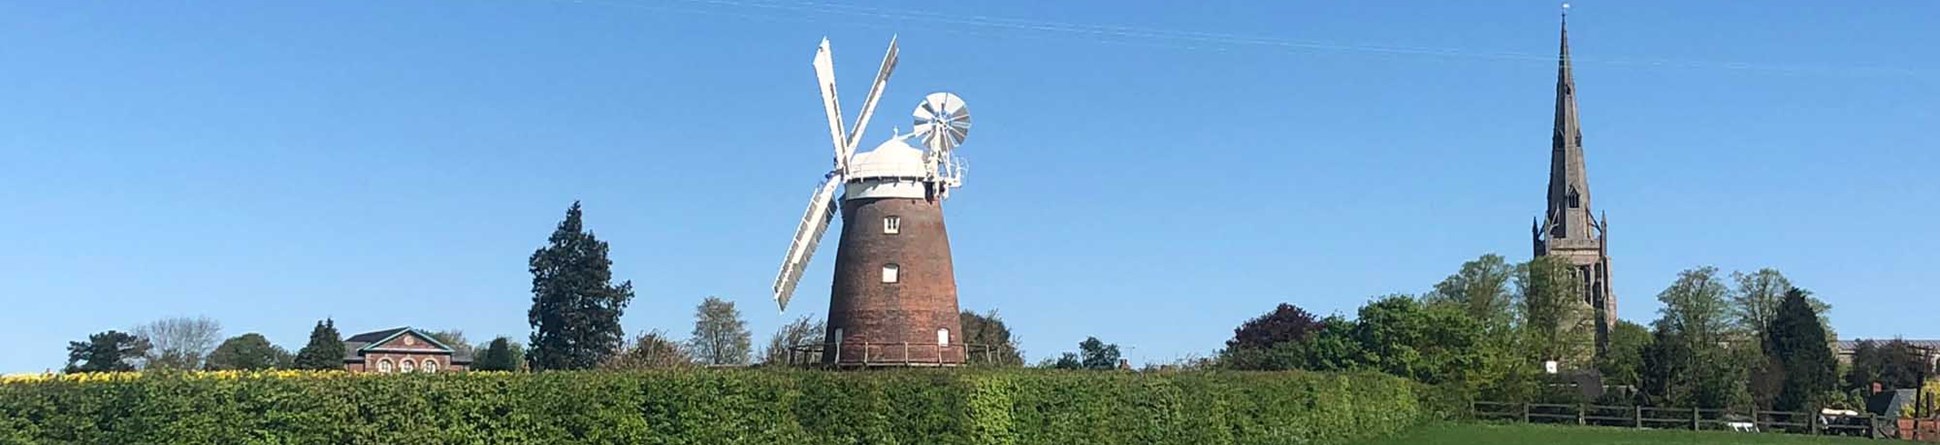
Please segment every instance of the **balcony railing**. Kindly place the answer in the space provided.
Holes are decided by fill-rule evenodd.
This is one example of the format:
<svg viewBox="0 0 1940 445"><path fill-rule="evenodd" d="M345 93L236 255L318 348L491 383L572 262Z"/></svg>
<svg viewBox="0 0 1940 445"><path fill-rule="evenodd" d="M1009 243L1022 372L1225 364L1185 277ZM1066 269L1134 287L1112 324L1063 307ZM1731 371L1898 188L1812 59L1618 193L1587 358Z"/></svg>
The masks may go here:
<svg viewBox="0 0 1940 445"><path fill-rule="evenodd" d="M886 367L953 367L979 363L989 363L996 359L1001 349L989 345L960 343L946 344L935 344L900 342L831 342L799 345L789 348L788 362L791 366L853 368Z"/></svg>

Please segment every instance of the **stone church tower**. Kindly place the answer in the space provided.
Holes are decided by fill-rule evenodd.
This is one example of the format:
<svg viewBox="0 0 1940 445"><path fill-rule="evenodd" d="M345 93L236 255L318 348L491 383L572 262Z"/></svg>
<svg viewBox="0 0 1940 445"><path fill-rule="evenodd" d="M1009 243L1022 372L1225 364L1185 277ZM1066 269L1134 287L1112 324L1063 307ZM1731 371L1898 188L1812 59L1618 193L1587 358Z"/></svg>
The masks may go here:
<svg viewBox="0 0 1940 445"><path fill-rule="evenodd" d="M1552 142L1550 174L1547 193L1547 208L1538 225L1532 228L1534 255L1562 257L1575 267L1580 281L1585 287L1582 294L1594 313L1596 351L1600 355L1608 348L1610 333L1616 325L1616 298L1612 290L1607 245L1607 219L1593 213L1577 109L1567 35L1566 16L1562 29Z"/></svg>

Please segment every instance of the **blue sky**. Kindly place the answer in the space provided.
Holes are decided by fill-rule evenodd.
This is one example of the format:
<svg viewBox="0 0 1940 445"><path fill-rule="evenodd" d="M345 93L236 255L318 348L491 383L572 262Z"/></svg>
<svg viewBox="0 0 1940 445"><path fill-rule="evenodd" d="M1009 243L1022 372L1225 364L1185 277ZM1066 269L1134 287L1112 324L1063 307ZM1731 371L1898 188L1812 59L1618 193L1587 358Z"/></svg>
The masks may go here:
<svg viewBox="0 0 1940 445"><path fill-rule="evenodd" d="M639 295L622 321L629 331L660 329L685 338L696 303L711 294L737 302L759 341L786 319L825 311L832 251L818 255L789 314L777 314L767 291L805 200L828 165L828 140L809 62L819 38L830 36L851 117L890 35L899 34L903 55L865 145L877 143L927 91L954 90L970 103L977 125L960 152L973 169L947 206L963 307L1000 310L1033 360L1071 349L1088 334L1120 344L1136 363L1214 352L1236 324L1286 301L1319 313L1349 313L1372 295L1421 292L1481 253L1529 257L1528 224L1543 206L1554 88L1555 2L1042 2L802 3L774 0L410 0L393 2L0 2L0 263L0 373L60 368L68 341L166 316L211 315L232 335L257 331L294 350L317 318L335 317L346 334L403 325L523 338L530 295L526 262L573 200L584 201L589 227L611 244L616 277L633 280ZM1681 269L1711 264L1727 271L1776 267L1835 306L1831 317L1842 336L1938 337L1931 279L1940 251L1936 142L1940 3L1916 0L1856 2L1585 1L1572 8L1572 42L1594 201L1612 219L1612 268L1623 319L1655 319L1656 296Z"/></svg>

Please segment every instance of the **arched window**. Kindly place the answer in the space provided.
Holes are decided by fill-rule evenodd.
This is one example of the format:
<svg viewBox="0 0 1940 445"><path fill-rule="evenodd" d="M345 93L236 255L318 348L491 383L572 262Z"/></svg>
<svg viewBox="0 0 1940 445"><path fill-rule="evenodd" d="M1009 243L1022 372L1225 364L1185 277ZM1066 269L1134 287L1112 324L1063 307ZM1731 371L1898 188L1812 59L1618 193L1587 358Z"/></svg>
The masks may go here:
<svg viewBox="0 0 1940 445"><path fill-rule="evenodd" d="M435 359L426 359L422 362L421 367L422 371L428 373L434 373L438 372L439 364Z"/></svg>
<svg viewBox="0 0 1940 445"><path fill-rule="evenodd" d="M392 372L393 368L393 362L388 358L386 359L382 359L377 363L378 372L383 373L388 373Z"/></svg>
<svg viewBox="0 0 1940 445"><path fill-rule="evenodd" d="M947 328L941 328L936 331L937 344L940 346L946 346L950 344L950 334Z"/></svg>
<svg viewBox="0 0 1940 445"><path fill-rule="evenodd" d="M399 368L400 372L405 373L414 372L414 361L410 359L403 359L400 363Z"/></svg>
<svg viewBox="0 0 1940 445"><path fill-rule="evenodd" d="M1571 186L1568 191L1567 196L1568 206L1571 208L1580 208L1580 194L1574 186Z"/></svg>
<svg viewBox="0 0 1940 445"><path fill-rule="evenodd" d="M883 266L881 280L882 283L897 283L899 280L899 265L892 263Z"/></svg>
<svg viewBox="0 0 1940 445"><path fill-rule="evenodd" d="M900 233L900 216L888 216L883 219L883 233L888 234L896 234Z"/></svg>

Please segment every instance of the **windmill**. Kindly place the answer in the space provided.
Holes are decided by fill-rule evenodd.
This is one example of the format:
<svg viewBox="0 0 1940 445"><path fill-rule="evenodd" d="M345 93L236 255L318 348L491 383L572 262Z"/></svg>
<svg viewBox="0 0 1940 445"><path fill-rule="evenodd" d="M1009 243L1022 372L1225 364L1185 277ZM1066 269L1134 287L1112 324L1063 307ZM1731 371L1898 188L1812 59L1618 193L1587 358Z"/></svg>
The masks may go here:
<svg viewBox="0 0 1940 445"><path fill-rule="evenodd" d="M825 364L904 365L930 364L943 366L963 363L966 347L951 337L960 330L953 270L940 202L961 184L966 165L952 153L967 135L971 121L963 100L946 91L926 95L913 112L913 133L895 135L868 152L855 152L887 81L899 61L896 42L893 37L855 123L845 129L838 99L829 44L825 37L812 60L834 148L833 166L817 187L796 230L773 287L775 301L784 312L817 247L838 212L843 216L842 233L838 246L825 341L815 347Z"/></svg>

